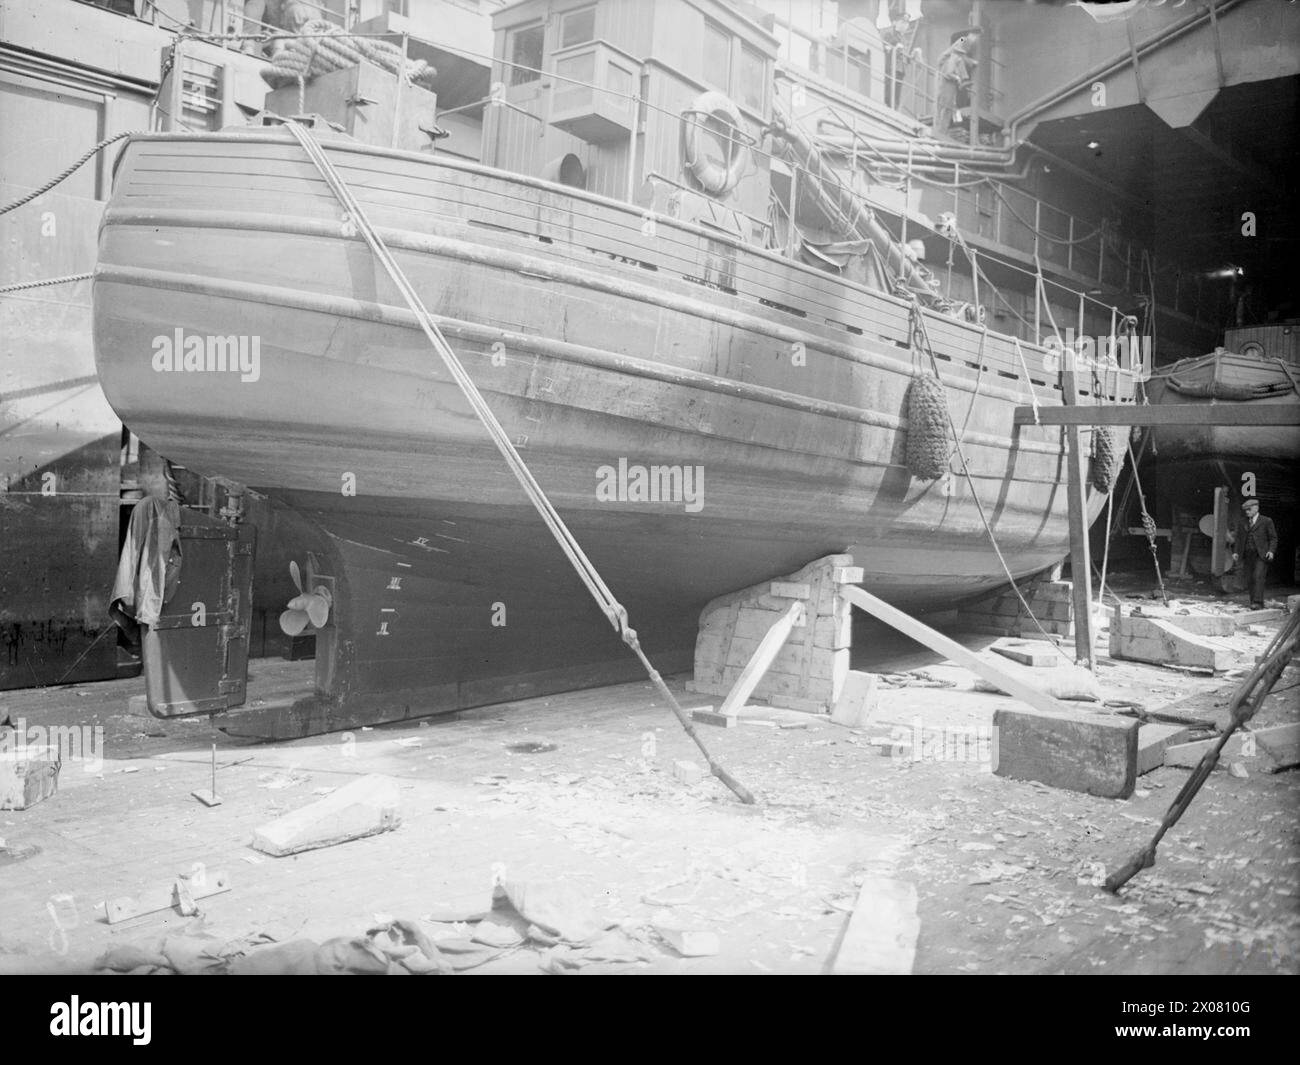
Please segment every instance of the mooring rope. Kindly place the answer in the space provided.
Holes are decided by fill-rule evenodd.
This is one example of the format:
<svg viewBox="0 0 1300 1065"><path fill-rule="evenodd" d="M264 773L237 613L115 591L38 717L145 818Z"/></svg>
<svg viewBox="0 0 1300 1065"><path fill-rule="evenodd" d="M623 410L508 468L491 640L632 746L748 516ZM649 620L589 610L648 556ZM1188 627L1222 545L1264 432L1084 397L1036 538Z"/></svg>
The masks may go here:
<svg viewBox="0 0 1300 1065"><path fill-rule="evenodd" d="M1133 452L1131 437L1128 442L1128 452L1132 469L1133 483L1137 493L1141 512L1141 519L1154 566L1162 601L1167 607L1168 599L1159 564L1156 539L1157 529L1155 521L1149 514L1137 467L1137 459Z"/></svg>
<svg viewBox="0 0 1300 1065"><path fill-rule="evenodd" d="M1022 368L1029 391L1035 426L1041 425L1039 404L1038 400L1019 338L1013 335L1012 339Z"/></svg>
<svg viewBox="0 0 1300 1065"><path fill-rule="evenodd" d="M1001 550L979 496L973 476L961 442L961 437L946 401L943 406L955 443L955 453L961 461L962 471L967 481L972 497L990 543L1007 580L1025 612L1041 635L1055 648L1058 655L1070 662L1075 662L1063 653L1038 620L1018 586ZM943 385L939 371L938 362L926 329L922 308L918 299L913 296L913 312L914 321L912 335L920 337L930 361L935 378Z"/></svg>
<svg viewBox="0 0 1300 1065"><path fill-rule="evenodd" d="M81 281L90 279L94 276L90 272L60 277L0 286L0 295L37 288Z"/></svg>
<svg viewBox="0 0 1300 1065"><path fill-rule="evenodd" d="M0 206L0 215L3 215L34 200L55 187L70 176L99 152L119 140L135 135L134 130L114 135L99 142L63 171L39 188L8 204Z"/></svg>
<svg viewBox="0 0 1300 1065"><path fill-rule="evenodd" d="M365 214L362 207L310 132L297 121L287 120L286 125L315 166L378 261L398 289L422 329L541 517L608 620L640 661L647 674L705 758L713 775L723 782L743 803L753 804L754 796L717 763L700 739L692 723L642 649L635 631L629 626L627 612L606 585L536 480L397 262Z"/></svg>
<svg viewBox="0 0 1300 1065"><path fill-rule="evenodd" d="M1107 496L1106 526L1107 534L1104 547L1098 592L1097 611L1103 610L1111 540L1111 529L1113 517L1114 491L1118 481L1118 477L1110 489Z"/></svg>
<svg viewBox="0 0 1300 1065"><path fill-rule="evenodd" d="M0 206L0 217L37 199L68 178L98 153L119 140L135 135L133 131L127 131L102 140L86 152L76 161L43 185L14 201ZM0 295L48 286L70 283L91 279L93 273L84 273L11 284L0 287Z"/></svg>

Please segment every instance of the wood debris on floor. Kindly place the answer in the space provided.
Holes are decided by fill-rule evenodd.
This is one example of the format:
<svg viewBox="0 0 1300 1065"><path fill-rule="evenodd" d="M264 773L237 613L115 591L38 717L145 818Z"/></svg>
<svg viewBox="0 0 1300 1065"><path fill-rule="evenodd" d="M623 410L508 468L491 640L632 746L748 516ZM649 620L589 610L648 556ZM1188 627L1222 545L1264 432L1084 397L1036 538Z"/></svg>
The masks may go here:
<svg viewBox="0 0 1300 1065"><path fill-rule="evenodd" d="M125 710L134 682L8 696L33 720L89 723L104 730L99 766L64 761L58 793L26 810L0 812L0 970L89 972L99 960L115 971L740 972L822 973L859 966L930 972L1294 972L1300 970L1300 840L1294 816L1300 785L1295 772L1264 772L1262 756L1233 758L1248 774L1215 773L1148 869L1118 899L1100 890L1109 866L1148 838L1188 771L1167 763L1168 750L1214 736L1236 678L1197 676L1101 656L1096 670L1102 701L1069 705L1133 733L1144 770L1127 799L1107 798L992 774L994 716L1026 709L1006 696L978 690L974 673L915 645L880 635L853 668L879 678L865 723L845 728L823 715L742 707L736 727L711 733L717 755L760 792L757 806L743 807L710 775L649 684L631 684L520 702L438 719L285 743L246 746L197 721L142 721ZM918 933L908 967L909 906L870 916L881 928L854 927L853 915L887 883L913 885ZM1252 726L1256 737L1297 725L1299 669L1292 665ZM359 805L367 824L350 821L348 791L377 776L387 782L385 801ZM252 846L259 828L286 818L295 828L274 858ZM163 906L110 925L105 899L157 900ZM175 887L218 869L232 889L205 896ZM1222 638L1247 660L1268 642L1267 629ZM215 742L222 806L200 807L190 793L211 785ZM280 673L312 664L262 662L254 670L273 688ZM969 651L1009 662L983 639L965 639ZM364 835L398 807L400 828ZM548 885L564 886L567 902L547 897Z"/></svg>

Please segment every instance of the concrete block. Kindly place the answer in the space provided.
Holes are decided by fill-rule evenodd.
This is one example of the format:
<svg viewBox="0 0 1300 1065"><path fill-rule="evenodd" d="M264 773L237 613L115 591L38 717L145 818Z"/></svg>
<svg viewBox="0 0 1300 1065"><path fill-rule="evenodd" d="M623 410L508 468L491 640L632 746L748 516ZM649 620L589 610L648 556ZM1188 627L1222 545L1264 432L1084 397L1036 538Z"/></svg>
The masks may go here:
<svg viewBox="0 0 1300 1065"><path fill-rule="evenodd" d="M696 762L689 760L676 760L673 764L674 775L677 780L689 786L700 783L704 778L704 769Z"/></svg>
<svg viewBox="0 0 1300 1065"><path fill-rule="evenodd" d="M1267 608L1243 612L1245 613L1231 615L1233 621L1238 629L1254 624L1266 623L1279 620L1284 617L1284 613L1281 609Z"/></svg>
<svg viewBox="0 0 1300 1065"><path fill-rule="evenodd" d="M400 823L400 801L396 781L380 775L370 775L349 783L321 799L256 829L252 844L257 849L275 857L332 845L395 829Z"/></svg>
<svg viewBox="0 0 1300 1065"><path fill-rule="evenodd" d="M0 740L0 810L24 810L54 795L57 791L58 778L61 765L58 749L53 746L28 746ZM16 733L10 730L0 731L0 737L14 737Z"/></svg>
<svg viewBox="0 0 1300 1065"><path fill-rule="evenodd" d="M1047 711L1019 707L998 709L993 716L993 773L1013 779L1038 781L1052 786L1112 798L1128 798L1133 792L1137 776L1138 720L1113 715Z"/></svg>
<svg viewBox="0 0 1300 1065"><path fill-rule="evenodd" d="M1137 773L1139 776L1165 764L1165 754L1167 747L1181 743L1191 734L1192 730L1188 726L1170 724L1153 723L1140 725L1138 736Z"/></svg>
<svg viewBox="0 0 1300 1065"><path fill-rule="evenodd" d="M1267 771L1275 772L1294 766L1300 758L1300 723L1245 731L1238 730L1228 739L1220 753L1218 765L1223 766L1229 762L1259 760ZM1209 749L1217 742L1217 737L1168 747L1164 764L1193 769Z"/></svg>
<svg viewBox="0 0 1300 1065"><path fill-rule="evenodd" d="M1171 614L1161 618L1182 630L1199 636L1222 637L1234 635L1236 628L1233 618L1227 615L1203 614Z"/></svg>
<svg viewBox="0 0 1300 1065"><path fill-rule="evenodd" d="M1268 728L1258 729L1254 731L1258 746L1262 748L1273 764L1272 771L1278 771L1300 765L1300 724L1288 724Z"/></svg>
<svg viewBox="0 0 1300 1065"><path fill-rule="evenodd" d="M878 675L859 671L849 670L838 699L831 714L832 722L850 728L864 728L879 705Z"/></svg>
<svg viewBox="0 0 1300 1065"><path fill-rule="evenodd" d="M1112 658L1222 670L1230 668L1236 658L1232 651L1179 628L1170 622L1155 618L1131 615L1112 620L1109 642L1109 651Z"/></svg>

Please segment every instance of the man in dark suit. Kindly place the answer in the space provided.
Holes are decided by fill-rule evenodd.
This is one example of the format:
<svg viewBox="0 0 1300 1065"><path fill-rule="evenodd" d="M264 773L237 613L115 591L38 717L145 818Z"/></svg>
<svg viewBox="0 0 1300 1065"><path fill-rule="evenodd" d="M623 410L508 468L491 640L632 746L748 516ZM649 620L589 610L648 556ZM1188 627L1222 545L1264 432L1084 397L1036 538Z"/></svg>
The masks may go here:
<svg viewBox="0 0 1300 1065"><path fill-rule="evenodd" d="M1278 544L1278 537L1274 523L1269 517L1260 515L1258 499L1250 498L1243 501L1244 519L1238 522L1234 536L1234 563L1241 559L1243 576L1248 582L1252 607L1264 608L1264 586L1268 563L1273 560Z"/></svg>

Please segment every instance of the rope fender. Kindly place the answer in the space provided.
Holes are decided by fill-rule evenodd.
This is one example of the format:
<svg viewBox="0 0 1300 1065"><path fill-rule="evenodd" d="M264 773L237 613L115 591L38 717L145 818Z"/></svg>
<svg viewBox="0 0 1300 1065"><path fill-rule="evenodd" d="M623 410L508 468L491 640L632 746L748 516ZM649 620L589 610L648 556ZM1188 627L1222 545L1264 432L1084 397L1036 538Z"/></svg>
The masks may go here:
<svg viewBox="0 0 1300 1065"><path fill-rule="evenodd" d="M950 451L945 391L941 382L932 374L920 374L912 378L907 391L907 407L906 464L912 476L926 480L935 480L948 472Z"/></svg>
<svg viewBox="0 0 1300 1065"><path fill-rule="evenodd" d="M1089 482L1101 493L1109 493L1114 485L1123 466L1124 458L1124 430L1120 427L1094 427L1092 428Z"/></svg>

